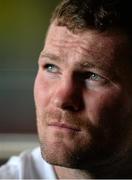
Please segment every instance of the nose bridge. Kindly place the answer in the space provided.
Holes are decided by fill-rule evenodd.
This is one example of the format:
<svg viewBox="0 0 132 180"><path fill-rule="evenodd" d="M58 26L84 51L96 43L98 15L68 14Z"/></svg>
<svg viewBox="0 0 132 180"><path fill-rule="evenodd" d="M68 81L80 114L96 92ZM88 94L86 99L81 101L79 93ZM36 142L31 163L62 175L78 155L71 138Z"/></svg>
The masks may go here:
<svg viewBox="0 0 132 180"><path fill-rule="evenodd" d="M73 76L69 74L67 75L62 79L60 83L56 89L56 95L60 97L61 98L65 98L63 99L68 98L73 98L71 97L75 96L76 91L77 87L77 85L73 77L71 77Z"/></svg>
<svg viewBox="0 0 132 180"><path fill-rule="evenodd" d="M65 76L58 85L58 86L55 91L54 96L54 104L58 107L64 109L73 110L71 111L75 110L74 111L78 109L79 108L80 100L82 98L78 98L82 95L80 94L79 96L79 90L78 85L76 81L73 77L73 76L69 74Z"/></svg>

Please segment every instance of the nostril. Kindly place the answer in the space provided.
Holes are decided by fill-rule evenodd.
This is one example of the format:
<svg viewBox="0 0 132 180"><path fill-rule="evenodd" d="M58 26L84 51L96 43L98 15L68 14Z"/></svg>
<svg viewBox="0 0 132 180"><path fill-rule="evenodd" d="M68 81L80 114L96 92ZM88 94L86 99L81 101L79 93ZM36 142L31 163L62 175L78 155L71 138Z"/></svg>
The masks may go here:
<svg viewBox="0 0 132 180"><path fill-rule="evenodd" d="M58 98L59 99L55 99L54 102L54 104L56 107L66 111L69 111L76 112L82 109L82 107L83 107L81 102L78 101L78 102L75 100L69 99L71 100L67 100L63 101L65 100L62 101L62 100Z"/></svg>
<svg viewBox="0 0 132 180"><path fill-rule="evenodd" d="M71 104L65 103L67 104L63 104L61 108L64 110L75 112L79 111L79 107L73 104Z"/></svg>

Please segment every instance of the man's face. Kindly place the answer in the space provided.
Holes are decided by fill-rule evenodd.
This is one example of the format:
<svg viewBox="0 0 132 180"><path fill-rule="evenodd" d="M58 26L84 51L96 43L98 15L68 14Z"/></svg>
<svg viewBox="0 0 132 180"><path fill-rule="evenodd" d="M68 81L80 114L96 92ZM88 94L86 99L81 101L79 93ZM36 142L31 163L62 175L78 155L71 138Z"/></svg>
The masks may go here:
<svg viewBox="0 0 132 180"><path fill-rule="evenodd" d="M94 30L89 30L75 34L71 32L65 27L58 26L53 23L50 28L47 37L44 48L40 54L39 63L39 68L35 83L34 91L37 117L38 130L42 153L46 160L51 163L69 167L88 167L89 164L97 164L104 161L108 158L114 158L125 152L129 146L128 137L130 136L131 112L131 103L130 99L131 89L130 83L131 79L129 68L127 61L130 55L127 45L127 38L126 36L115 31L115 33L110 32L104 33L100 33Z"/></svg>

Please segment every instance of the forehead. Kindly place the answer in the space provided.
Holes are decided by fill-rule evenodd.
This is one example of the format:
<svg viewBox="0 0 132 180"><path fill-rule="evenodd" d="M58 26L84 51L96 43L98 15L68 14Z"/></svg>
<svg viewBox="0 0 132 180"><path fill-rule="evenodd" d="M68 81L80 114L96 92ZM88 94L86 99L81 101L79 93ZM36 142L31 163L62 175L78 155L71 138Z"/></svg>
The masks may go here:
<svg viewBox="0 0 132 180"><path fill-rule="evenodd" d="M75 34L70 31L65 27L61 26L58 26L54 23L52 23L49 29L45 43L44 50L42 50L56 55L59 57L63 58L63 60L68 59L66 60L70 59L73 63L73 59L77 61L79 60L83 61L83 59L88 60L94 61L102 66L102 63L104 66L104 64L109 67L114 62L123 59L123 57L129 54L128 51L128 39L126 35L115 29L116 30L110 30L106 32L99 32L95 30L91 29L88 29L82 32Z"/></svg>
<svg viewBox="0 0 132 180"><path fill-rule="evenodd" d="M125 34L121 33L117 30L112 30L105 32L99 32L95 30L89 29L86 30L82 32L75 34L74 34L70 31L64 26L58 26L54 23L52 23L49 29L46 40L46 45L59 45L61 42L61 45L66 44L72 44L72 46L77 43L79 47L82 46L84 46L88 48L91 47L94 49L99 48L97 49L101 48L108 47L108 48L112 46L114 50L115 46L117 48L122 45L122 46L127 43L128 38L127 37Z"/></svg>

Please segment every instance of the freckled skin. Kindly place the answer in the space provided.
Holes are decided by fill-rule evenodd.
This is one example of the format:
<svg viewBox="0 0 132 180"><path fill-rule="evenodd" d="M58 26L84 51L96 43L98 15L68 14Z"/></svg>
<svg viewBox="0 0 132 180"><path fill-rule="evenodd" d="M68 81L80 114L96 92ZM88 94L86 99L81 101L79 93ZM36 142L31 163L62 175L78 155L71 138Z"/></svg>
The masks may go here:
<svg viewBox="0 0 132 180"><path fill-rule="evenodd" d="M131 74L128 71L128 65L126 60L130 54L127 51L127 38L125 34L111 31L103 33L98 32L93 30L89 30L75 34L71 33L66 27L59 27L53 23L50 28L47 36L44 48L39 59L39 69L35 81L34 92L36 108L38 130L41 146L42 153L44 157L49 163L56 164L61 166L77 168L83 168L87 169L88 167L101 164L111 158L115 159L123 155L131 146L128 142L128 137L130 137L131 127L132 122L130 121L132 109L130 97L131 88L130 83L125 78ZM79 131L69 131L54 129L47 125L52 122L64 122L79 129ZM95 80L87 79L80 80L80 72L93 72L99 75L99 79ZM44 69L46 63L55 65L58 71L50 72L45 68ZM48 53L58 56L60 60L54 60L42 55ZM81 68L80 65L83 61L94 65L94 67ZM124 77L121 72L124 72L124 68L125 66L125 74L129 75ZM124 66L122 66L122 61Z"/></svg>

